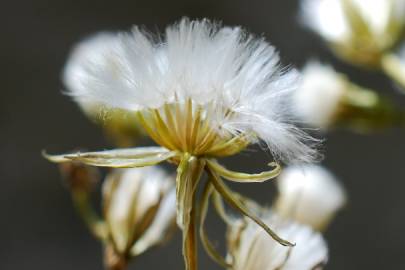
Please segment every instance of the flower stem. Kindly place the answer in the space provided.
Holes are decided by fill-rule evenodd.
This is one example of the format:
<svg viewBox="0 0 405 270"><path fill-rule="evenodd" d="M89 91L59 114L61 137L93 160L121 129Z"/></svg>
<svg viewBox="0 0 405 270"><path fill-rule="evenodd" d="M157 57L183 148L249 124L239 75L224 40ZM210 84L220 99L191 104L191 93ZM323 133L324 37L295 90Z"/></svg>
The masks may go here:
<svg viewBox="0 0 405 270"><path fill-rule="evenodd" d="M72 199L76 209L82 219L95 237L102 240L106 237L106 230L104 222L100 218L95 211L91 205L89 194L85 192L78 190L72 190Z"/></svg>
<svg viewBox="0 0 405 270"><path fill-rule="evenodd" d="M113 246L107 244L104 250L104 261L105 269L108 270L123 270L127 269L128 264L128 260L127 257L123 256L117 254Z"/></svg>
<svg viewBox="0 0 405 270"><path fill-rule="evenodd" d="M190 222L188 227L184 229L186 231L184 232L183 233L184 249L183 249L186 265L186 269L189 270L197 270L198 268L198 259L197 252L198 254L197 243L196 222L196 216L194 206L190 214Z"/></svg>
<svg viewBox="0 0 405 270"><path fill-rule="evenodd" d="M177 171L176 183L177 209L177 213L178 217L177 222L183 233L183 253L185 264L185 270L198 270L197 249L197 234L196 227L197 223L196 204L196 188L199 182L205 166L205 160L197 158L186 153L182 158Z"/></svg>
<svg viewBox="0 0 405 270"><path fill-rule="evenodd" d="M387 97L382 95L375 91L355 85L352 85L350 89L345 93L343 101L344 106L342 106L335 121L335 125L340 126L347 127L361 133L366 133L385 129L405 126L405 112L390 99Z"/></svg>

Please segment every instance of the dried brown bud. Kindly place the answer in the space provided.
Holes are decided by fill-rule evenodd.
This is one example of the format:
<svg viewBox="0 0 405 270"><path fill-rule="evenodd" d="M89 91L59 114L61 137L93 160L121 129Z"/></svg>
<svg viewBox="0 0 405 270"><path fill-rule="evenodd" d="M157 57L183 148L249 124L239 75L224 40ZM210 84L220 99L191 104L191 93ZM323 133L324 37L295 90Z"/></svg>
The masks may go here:
<svg viewBox="0 0 405 270"><path fill-rule="evenodd" d="M75 162L65 162L59 164L59 168L63 177L65 184L73 191L82 191L88 193L92 192L99 181L100 175L98 169L94 167L87 166L83 164Z"/></svg>

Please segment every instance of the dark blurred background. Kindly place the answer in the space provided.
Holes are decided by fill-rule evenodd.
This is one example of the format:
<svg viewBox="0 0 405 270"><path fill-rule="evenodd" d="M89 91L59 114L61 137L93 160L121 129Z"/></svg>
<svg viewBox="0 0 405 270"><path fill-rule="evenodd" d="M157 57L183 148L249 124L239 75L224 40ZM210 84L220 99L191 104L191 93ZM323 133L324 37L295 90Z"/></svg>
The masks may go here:
<svg viewBox="0 0 405 270"><path fill-rule="evenodd" d="M262 34L278 48L284 63L301 67L307 59L315 57L331 63L340 71L347 73L355 82L377 89L404 104L405 96L398 95L388 79L376 72L364 72L336 61L317 37L299 26L297 18L298 0L239 1L139 0L123 1L16 0L2 2L0 10L0 27L1 31L0 58L1 97L0 102L0 214L0 269L102 269L101 249L75 214L68 192L62 186L57 167L41 158L40 151L46 149L54 153L78 148L99 149L111 147L105 140L100 129L89 121L68 97L62 95L60 73L72 45L84 37L101 30L127 30L134 24L141 24L153 29L160 29L184 16L195 18L207 17L220 20L229 25L242 25L254 33ZM349 194L349 203L326 233L330 248L330 261L327 268L332 270L369 269L405 269L404 251L405 203L404 130L392 130L366 136L344 131L335 131L326 135L324 164L342 180ZM174 240L163 248L153 250L135 260L130 269L183 269L180 251L180 233ZM234 187L263 202L271 203L274 183L267 183L260 186L254 184ZM269 158L264 154L256 154L255 159L229 160L228 164L234 169L258 170ZM221 242L223 232L218 217L211 215L208 226L211 236ZM202 269L219 269L203 252L200 257Z"/></svg>

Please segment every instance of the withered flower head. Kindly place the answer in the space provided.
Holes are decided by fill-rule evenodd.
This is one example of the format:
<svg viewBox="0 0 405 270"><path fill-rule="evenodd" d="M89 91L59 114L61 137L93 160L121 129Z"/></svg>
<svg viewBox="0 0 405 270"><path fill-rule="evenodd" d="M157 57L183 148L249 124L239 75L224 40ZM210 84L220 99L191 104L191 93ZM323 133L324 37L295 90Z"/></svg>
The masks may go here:
<svg viewBox="0 0 405 270"><path fill-rule="evenodd" d="M104 215L107 231L107 251L111 253L112 248L116 258L120 258L119 262L142 253L151 247L163 242L168 236L175 223L176 210L175 197L174 180L161 169L158 167L154 166L150 167L129 169L122 169L114 171L107 176L103 186L103 205ZM110 263L114 262L110 257Z"/></svg>
<svg viewBox="0 0 405 270"><path fill-rule="evenodd" d="M294 241L296 245L293 247L287 247L281 246L267 237L263 229L246 219L240 220L230 227L228 233L228 260L231 262L233 270L307 270L322 269L328 259L328 249L326 243L321 235L310 228L306 226L284 220L270 212L266 212L261 216L263 221L270 226L277 229L278 233L284 237Z"/></svg>

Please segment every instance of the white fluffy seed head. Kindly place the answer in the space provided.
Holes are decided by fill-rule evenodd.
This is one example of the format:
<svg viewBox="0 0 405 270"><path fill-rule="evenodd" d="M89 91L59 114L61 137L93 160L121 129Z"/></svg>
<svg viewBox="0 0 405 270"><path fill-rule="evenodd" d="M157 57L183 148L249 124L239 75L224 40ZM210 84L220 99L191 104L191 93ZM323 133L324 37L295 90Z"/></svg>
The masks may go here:
<svg viewBox="0 0 405 270"><path fill-rule="evenodd" d="M310 228L304 225L288 222L269 212L262 216L263 221L277 232L281 237L297 244L293 247L286 247L281 245L272 239L263 229L253 222L249 220L244 221L248 223L235 223L228 233L228 244L229 252L228 257L233 259L234 264L232 269L237 270L302 270L319 269L315 267L322 267L328 261L328 250L327 245L321 234L315 232Z"/></svg>
<svg viewBox="0 0 405 270"><path fill-rule="evenodd" d="M123 252L130 243L132 236L144 229L143 225L148 227L132 248L136 249L136 254L143 252L149 247L155 245L164 239L167 231L174 222L176 213L174 182L172 178L165 173L163 169L155 166L141 168L123 169L114 171L108 175L103 187L103 192L105 207L105 217L110 229L110 235L113 238L119 252ZM151 214L155 217L149 221Z"/></svg>
<svg viewBox="0 0 405 270"><path fill-rule="evenodd" d="M279 58L274 48L261 38L257 38L245 32L239 27L225 27L207 20L193 21L182 19L181 21L167 28L163 37L155 36L136 27L129 33L123 33L102 35L79 44L73 53L65 73L65 82L71 95L78 101L133 111L139 111L155 108L160 108L165 104L183 104L190 98L196 105L217 108L213 115L216 131L231 134L248 134L250 138L258 138L266 143L275 156L286 161L312 160L317 153L309 146L311 138L294 125L295 117L291 109L292 95L297 88L298 74L295 70L281 70L279 66Z"/></svg>
<svg viewBox="0 0 405 270"><path fill-rule="evenodd" d="M346 201L346 192L333 174L323 167L316 165L307 165L305 166L295 166L287 167L281 174L277 180L279 194L276 201L275 211L280 215L300 223L309 225L318 230L324 229L335 215L337 211L345 205Z"/></svg>
<svg viewBox="0 0 405 270"><path fill-rule="evenodd" d="M304 23L309 27L331 42L345 42L357 34L350 24L349 18L344 9L343 4L344 0L302 0L302 15ZM376 42L379 42L378 38L387 38L388 32L392 30L390 27L393 22L399 25L403 25L405 21L405 0L351 0L353 5L356 9L355 12L357 12L365 22L372 35L376 36Z"/></svg>
<svg viewBox="0 0 405 270"><path fill-rule="evenodd" d="M296 114L300 116L303 121L315 127L326 128L334 121L337 114L347 87L347 81L343 76L334 71L332 67L321 64L317 62L309 62L304 68L302 72L302 80L298 91L295 92L294 97L294 106L296 110Z"/></svg>

